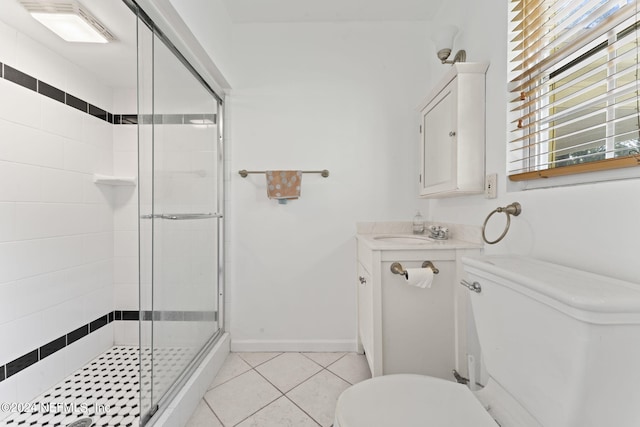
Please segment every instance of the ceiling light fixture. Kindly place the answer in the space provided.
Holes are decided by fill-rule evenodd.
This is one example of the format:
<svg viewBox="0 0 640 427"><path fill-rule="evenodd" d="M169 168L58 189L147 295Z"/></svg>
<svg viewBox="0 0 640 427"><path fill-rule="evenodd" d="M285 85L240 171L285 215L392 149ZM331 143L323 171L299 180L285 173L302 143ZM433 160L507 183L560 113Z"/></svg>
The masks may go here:
<svg viewBox="0 0 640 427"><path fill-rule="evenodd" d="M20 0L20 2L34 18L64 40L70 42L95 43L108 43L116 40L112 33L92 15L81 4L74 0L46 0L42 1L32 0Z"/></svg>

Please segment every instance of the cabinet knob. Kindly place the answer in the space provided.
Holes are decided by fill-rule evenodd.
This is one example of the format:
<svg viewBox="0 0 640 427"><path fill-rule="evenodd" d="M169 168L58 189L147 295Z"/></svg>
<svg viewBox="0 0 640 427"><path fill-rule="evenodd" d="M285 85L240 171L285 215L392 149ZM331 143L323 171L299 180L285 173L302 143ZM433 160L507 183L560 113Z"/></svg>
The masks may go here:
<svg viewBox="0 0 640 427"><path fill-rule="evenodd" d="M360 285L361 284L363 285L366 284L366 278L362 276L359 276Z"/></svg>
<svg viewBox="0 0 640 427"><path fill-rule="evenodd" d="M456 132L454 131L450 131L449 134L450 137L454 137L456 136Z"/></svg>

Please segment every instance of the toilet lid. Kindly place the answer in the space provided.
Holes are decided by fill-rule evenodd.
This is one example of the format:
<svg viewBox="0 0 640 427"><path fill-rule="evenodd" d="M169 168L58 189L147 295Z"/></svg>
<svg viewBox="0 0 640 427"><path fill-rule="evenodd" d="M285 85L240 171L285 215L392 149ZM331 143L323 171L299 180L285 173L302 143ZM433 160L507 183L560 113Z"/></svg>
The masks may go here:
<svg viewBox="0 0 640 427"><path fill-rule="evenodd" d="M349 388L341 394L336 407L336 423L340 427L497 427L498 425L466 386L441 379L419 375L402 374L383 376L364 381Z"/></svg>

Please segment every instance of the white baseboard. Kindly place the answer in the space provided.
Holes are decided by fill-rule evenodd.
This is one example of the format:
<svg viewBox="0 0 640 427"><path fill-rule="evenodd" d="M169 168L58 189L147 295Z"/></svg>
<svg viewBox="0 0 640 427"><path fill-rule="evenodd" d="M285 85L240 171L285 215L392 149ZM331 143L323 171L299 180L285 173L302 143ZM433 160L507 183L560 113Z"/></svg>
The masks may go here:
<svg viewBox="0 0 640 427"><path fill-rule="evenodd" d="M353 352L357 351L357 345L356 340L238 340L232 339L231 344L231 351L234 352Z"/></svg>

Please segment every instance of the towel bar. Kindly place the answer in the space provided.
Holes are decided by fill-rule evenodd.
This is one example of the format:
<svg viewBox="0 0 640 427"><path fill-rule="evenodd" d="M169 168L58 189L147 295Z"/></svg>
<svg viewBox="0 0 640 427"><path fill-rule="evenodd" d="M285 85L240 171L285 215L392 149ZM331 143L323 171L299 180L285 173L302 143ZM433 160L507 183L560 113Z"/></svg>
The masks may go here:
<svg viewBox="0 0 640 427"><path fill-rule="evenodd" d="M265 171L255 171L241 170L237 172L241 175L241 177L245 178L250 174L264 174L267 172ZM326 169L322 170L312 171L302 171L302 173L310 173L321 174L321 176L325 178L329 176L329 171Z"/></svg>
<svg viewBox="0 0 640 427"><path fill-rule="evenodd" d="M406 277L406 271L399 262L395 262L391 264L390 269L392 273L400 275L405 275ZM431 268L434 274L438 274L439 273L439 269L434 266L434 264L430 261L424 261L422 265L422 268Z"/></svg>

